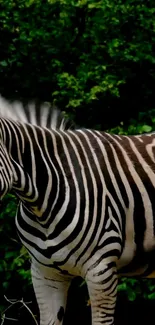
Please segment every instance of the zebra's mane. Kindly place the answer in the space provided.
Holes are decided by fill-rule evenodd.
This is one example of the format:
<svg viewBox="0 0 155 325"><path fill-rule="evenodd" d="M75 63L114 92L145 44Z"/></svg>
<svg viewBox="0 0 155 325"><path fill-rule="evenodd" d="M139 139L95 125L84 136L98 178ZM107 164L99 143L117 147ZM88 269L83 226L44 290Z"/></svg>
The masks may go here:
<svg viewBox="0 0 155 325"><path fill-rule="evenodd" d="M5 118L24 123L30 123L30 124L48 128L53 129L58 129L63 131L68 129L70 128L74 128L73 123L63 116L63 111L62 113L59 109L47 102L40 104L34 101L25 104L19 101L10 102L4 98L0 95L0 116L1 118Z"/></svg>

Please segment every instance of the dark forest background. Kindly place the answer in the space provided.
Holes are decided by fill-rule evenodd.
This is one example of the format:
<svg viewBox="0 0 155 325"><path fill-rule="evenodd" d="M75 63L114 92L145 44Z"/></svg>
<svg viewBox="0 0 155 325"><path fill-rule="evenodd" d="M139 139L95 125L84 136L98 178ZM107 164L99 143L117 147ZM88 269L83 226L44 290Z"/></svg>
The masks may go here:
<svg viewBox="0 0 155 325"><path fill-rule="evenodd" d="M24 101L35 99L42 101L48 101L56 105L79 126L100 129L119 134L131 134L155 131L155 5L154 0L52 0L0 0L0 94L8 99L16 99ZM4 199L3 206L0 216L0 302L1 324L36 324L32 316L38 314L29 271L30 264L28 254L18 241L14 221L17 202L11 194ZM116 312L116 325L136 323L138 319L141 324L150 323L155 320L154 310L155 306L155 280L131 279L122 278L119 284L119 294ZM80 279L75 279L70 291L66 324L90 324L90 309L86 287ZM33 315L28 311L27 306L32 311Z"/></svg>

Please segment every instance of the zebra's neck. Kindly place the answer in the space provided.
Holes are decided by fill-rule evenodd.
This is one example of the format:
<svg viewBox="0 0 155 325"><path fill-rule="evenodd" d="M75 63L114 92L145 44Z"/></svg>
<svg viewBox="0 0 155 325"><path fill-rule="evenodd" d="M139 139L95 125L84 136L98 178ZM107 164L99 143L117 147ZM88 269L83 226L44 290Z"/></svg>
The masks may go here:
<svg viewBox="0 0 155 325"><path fill-rule="evenodd" d="M57 185L58 179L58 175L55 175L54 167L52 161L52 151L53 151L51 131L28 124L15 122L8 119L1 119L1 140L10 158L13 169L13 185L12 187L15 193L34 214L40 217L46 212L46 214L49 212L46 210L51 208L55 198L54 194L52 199L52 195L53 193L52 188L54 181ZM48 143L50 140L50 148L48 148ZM52 203L49 204L49 199Z"/></svg>

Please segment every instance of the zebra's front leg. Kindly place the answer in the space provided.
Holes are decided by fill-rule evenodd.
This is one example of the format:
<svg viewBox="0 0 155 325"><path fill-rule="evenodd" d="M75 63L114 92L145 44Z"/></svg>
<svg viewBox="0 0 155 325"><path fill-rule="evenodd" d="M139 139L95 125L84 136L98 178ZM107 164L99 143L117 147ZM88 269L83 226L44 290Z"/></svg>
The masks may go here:
<svg viewBox="0 0 155 325"><path fill-rule="evenodd" d="M71 276L61 274L58 270L52 269L48 273L44 272L32 264L31 268L32 280L37 301L39 307L40 315L40 325L58 325L62 324L64 316L66 305L67 299L68 289L70 285L72 278Z"/></svg>
<svg viewBox="0 0 155 325"><path fill-rule="evenodd" d="M102 266L104 267L98 271L94 269L91 270L87 275L86 280L88 288L90 298L92 314L92 325L110 325L114 324L114 315L116 302L117 292L117 284L118 282L116 268L114 264L115 263L110 263Z"/></svg>

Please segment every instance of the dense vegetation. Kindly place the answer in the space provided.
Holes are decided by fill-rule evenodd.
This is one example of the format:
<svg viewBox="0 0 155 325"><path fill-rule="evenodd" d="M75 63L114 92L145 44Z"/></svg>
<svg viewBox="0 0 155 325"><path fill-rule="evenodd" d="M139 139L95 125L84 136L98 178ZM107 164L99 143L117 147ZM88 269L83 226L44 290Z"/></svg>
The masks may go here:
<svg viewBox="0 0 155 325"><path fill-rule="evenodd" d="M33 98L49 101L55 103L66 112L79 125L101 129L106 129L110 132L130 134L148 132L155 130L155 93L154 89L155 81L155 22L154 17L155 5L153 0L144 1L140 0L71 0L0 0L0 93L6 97L26 100ZM4 199L3 211L0 216L0 307L1 313L8 304L4 297L4 293L8 298L16 299L27 298L32 289L30 276L28 255L18 241L14 222L14 218L17 201L10 195ZM155 299L155 282L148 280L123 279L120 283L119 290L125 292L129 300L134 300L141 296L147 299Z"/></svg>
<svg viewBox="0 0 155 325"><path fill-rule="evenodd" d="M55 101L60 106L74 116L79 125L96 126L104 128L111 127L122 121L127 121L129 117L136 116L138 111L143 111L154 108L155 96L154 88L155 80L154 68L155 64L154 52L155 48L155 23L154 19L155 7L153 0L146 1L142 0L51 0L47 1L39 0L0 0L0 92L7 97L22 97L26 98L35 97L45 100ZM104 118L100 119L101 113Z"/></svg>

